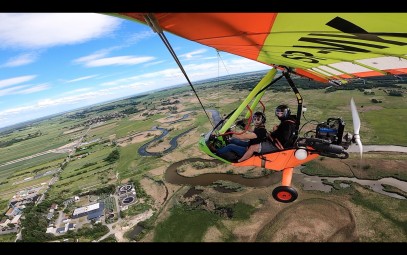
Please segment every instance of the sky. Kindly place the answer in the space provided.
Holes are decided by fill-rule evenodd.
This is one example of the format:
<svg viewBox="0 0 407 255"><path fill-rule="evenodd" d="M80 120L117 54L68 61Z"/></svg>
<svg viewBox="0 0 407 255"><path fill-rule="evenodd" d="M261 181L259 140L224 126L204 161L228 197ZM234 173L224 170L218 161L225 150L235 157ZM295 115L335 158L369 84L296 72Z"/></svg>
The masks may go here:
<svg viewBox="0 0 407 255"><path fill-rule="evenodd" d="M98 103L134 95L170 86L187 83L186 79L162 41L147 25L103 14L91 13L0 13L0 128L26 121ZM223 52L219 53L214 49L165 32L166 36L183 66L191 82L238 73L270 69L269 66L234 55Z"/></svg>

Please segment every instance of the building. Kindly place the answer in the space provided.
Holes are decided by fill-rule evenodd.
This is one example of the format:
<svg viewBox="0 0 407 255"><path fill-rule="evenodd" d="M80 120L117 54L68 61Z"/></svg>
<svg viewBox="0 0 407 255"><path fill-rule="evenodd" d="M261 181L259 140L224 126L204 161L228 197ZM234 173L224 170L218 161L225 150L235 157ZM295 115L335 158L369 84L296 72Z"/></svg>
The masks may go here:
<svg viewBox="0 0 407 255"><path fill-rule="evenodd" d="M66 232L65 229L65 227L60 227L62 228L58 228L56 229L56 233L57 233L61 234Z"/></svg>
<svg viewBox="0 0 407 255"><path fill-rule="evenodd" d="M46 220L51 220L53 217L54 213L52 212L50 212L48 213L46 218L48 219Z"/></svg>
<svg viewBox="0 0 407 255"><path fill-rule="evenodd" d="M76 226L76 224L70 223L66 223L64 227L61 227L56 229L56 233L61 234L65 233L69 230L74 230ZM47 233L52 233L54 230L52 228L48 228L47 231Z"/></svg>
<svg viewBox="0 0 407 255"><path fill-rule="evenodd" d="M46 234L47 233L55 234L56 232L56 228L52 227L48 227L46 230Z"/></svg>
<svg viewBox="0 0 407 255"><path fill-rule="evenodd" d="M5 215L11 218L12 217L16 216L16 215L20 214L21 210L18 208L17 207L13 208L11 207L6 213Z"/></svg>
<svg viewBox="0 0 407 255"><path fill-rule="evenodd" d="M12 222L8 219L4 219L0 222L0 226L1 228L8 227L8 224Z"/></svg>
<svg viewBox="0 0 407 255"><path fill-rule="evenodd" d="M23 215L21 214L17 215L11 220L12 225L13 224L19 224L20 222L20 217Z"/></svg>
<svg viewBox="0 0 407 255"><path fill-rule="evenodd" d="M72 203L76 202L76 201L75 197L72 197L68 199L64 201L63 200L63 204L67 206L68 205ZM78 198L80 197L75 196Z"/></svg>
<svg viewBox="0 0 407 255"><path fill-rule="evenodd" d="M104 205L103 201L98 203L94 204L83 207L82 207L75 209L72 215L72 217L73 219L81 217L88 215L88 220L94 219L99 217L103 215Z"/></svg>
<svg viewBox="0 0 407 255"><path fill-rule="evenodd" d="M77 225L72 223L68 223L65 225L65 229L70 230L74 230L76 226Z"/></svg>
<svg viewBox="0 0 407 255"><path fill-rule="evenodd" d="M103 216L104 209L104 205L102 202L101 205L97 210L93 210L93 211L88 213L88 215L87 219L90 220L96 220L100 218L102 216Z"/></svg>

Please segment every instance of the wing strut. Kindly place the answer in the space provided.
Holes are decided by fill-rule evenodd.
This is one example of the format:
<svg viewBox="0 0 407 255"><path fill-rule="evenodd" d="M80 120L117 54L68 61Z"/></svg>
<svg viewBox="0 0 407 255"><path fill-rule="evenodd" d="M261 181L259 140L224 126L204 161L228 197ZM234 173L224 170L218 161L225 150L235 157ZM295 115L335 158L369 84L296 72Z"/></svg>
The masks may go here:
<svg viewBox="0 0 407 255"><path fill-rule="evenodd" d="M288 82L293 92L295 93L297 101L297 115L295 131L295 137L298 137L299 132L299 128L302 110L302 106L303 100L301 95L297 88L292 80L288 71L284 71L283 74Z"/></svg>
<svg viewBox="0 0 407 255"><path fill-rule="evenodd" d="M183 67L176 54L170 44L168 40L164 34L162 29L159 25L153 14L145 14L144 17L146 22L153 30L155 32L158 34L176 62L187 80L194 93L198 100L208 119L212 126L213 127L215 126L214 125L206 110L201 101L197 93Z"/></svg>

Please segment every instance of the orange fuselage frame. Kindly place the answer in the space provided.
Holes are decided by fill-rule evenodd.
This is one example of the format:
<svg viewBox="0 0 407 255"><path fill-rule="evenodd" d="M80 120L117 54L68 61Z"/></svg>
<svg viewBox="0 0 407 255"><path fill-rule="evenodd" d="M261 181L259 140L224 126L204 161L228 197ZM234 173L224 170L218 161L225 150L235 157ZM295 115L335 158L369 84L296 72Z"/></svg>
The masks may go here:
<svg viewBox="0 0 407 255"><path fill-rule="evenodd" d="M317 158L320 155L316 153L311 154L308 150L306 159L300 160L294 156L296 149L291 149L287 150L260 155L255 155L248 159L242 162L236 163L232 163L232 165L237 166L254 166L268 169L274 171L283 171L282 186L291 186L291 183L293 168Z"/></svg>

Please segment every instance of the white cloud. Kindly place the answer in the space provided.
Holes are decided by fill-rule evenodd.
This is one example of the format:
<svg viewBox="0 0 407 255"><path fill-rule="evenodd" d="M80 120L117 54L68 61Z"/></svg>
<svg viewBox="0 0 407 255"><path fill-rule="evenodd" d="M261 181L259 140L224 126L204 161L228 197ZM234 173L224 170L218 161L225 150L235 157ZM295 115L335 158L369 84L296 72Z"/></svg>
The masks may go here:
<svg viewBox="0 0 407 255"><path fill-rule="evenodd" d="M68 96L55 99L49 99L51 98L39 100L34 106L35 109L45 108L58 106L59 105L63 105L76 104L80 102L88 101L95 98L100 98L102 97L110 94L110 91L106 90L101 90L97 91L94 91L86 93L73 95L74 96Z"/></svg>
<svg viewBox="0 0 407 255"><path fill-rule="evenodd" d="M2 126L10 124L15 123L14 119L19 119L19 121L23 121L31 118L37 115L37 117L43 116L51 112L55 112L55 109L62 105L78 105L81 103L94 101L95 102L100 102L101 97L106 100L110 100L106 97L113 95L112 91L122 89L119 87L109 89L104 89L97 91L90 92L81 94L76 94L72 96L67 96L55 99L50 98L42 99L31 105L17 107L0 111L0 118ZM83 91L91 89L90 88L77 89L76 92ZM25 85L20 87L26 87ZM43 114L38 115L41 112ZM112 96L110 99L114 98Z"/></svg>
<svg viewBox="0 0 407 255"><path fill-rule="evenodd" d="M50 86L47 84L41 84L39 85L34 85L36 86L28 85L23 85L11 87L4 89L0 89L0 96L3 96L17 94L30 94L49 89Z"/></svg>
<svg viewBox="0 0 407 255"><path fill-rule="evenodd" d="M2 96L14 94L18 94L18 90L19 92L20 90L25 88L29 86L27 85L21 85L19 86L11 87L4 89L0 89L0 96Z"/></svg>
<svg viewBox="0 0 407 255"><path fill-rule="evenodd" d="M88 67L111 66L109 65L134 65L150 61L155 59L155 57L147 56L142 57L128 56L119 56L115 57L106 58L94 59L87 59L86 61L82 60L81 61L77 60L74 61L77 62L84 62L84 65Z"/></svg>
<svg viewBox="0 0 407 255"><path fill-rule="evenodd" d="M191 80L201 80L216 77L219 75L224 75L236 73L240 73L247 70L247 72L266 69L271 67L251 60L241 59L232 59L224 62L229 72L226 72L223 65L219 66L218 61L207 62L200 64L194 64L184 65L184 68L188 76ZM179 68L170 68L154 72L146 73L140 75L127 77L102 83L101 86L116 86L137 81L146 82L153 84L159 84L160 87L163 87L187 82L184 76Z"/></svg>
<svg viewBox="0 0 407 255"><path fill-rule="evenodd" d="M146 73L141 75L128 77L101 84L105 86L112 86L97 91L93 88L82 88L65 93L62 97L55 99L51 98L40 100L36 103L32 105L13 108L5 110L0 112L0 118L2 126L11 124L17 121L23 121L35 116L39 117L65 109L78 107L87 105L91 103L96 103L134 94L156 89L163 88L167 86L186 83L186 79L178 67L174 67L156 72ZM200 64L185 65L184 67L188 75L192 81L216 77L218 76L218 61L213 61ZM233 58L226 61L225 62L230 74L245 71L263 70L271 67L251 60L250 60ZM19 93L23 91L34 91L34 88L26 88L30 85L23 85L4 89L6 93ZM23 82L21 77L17 77L12 79L0 81L4 88L9 84L17 84ZM38 90L46 87L38 85ZM26 81L30 76L25 77Z"/></svg>
<svg viewBox="0 0 407 255"><path fill-rule="evenodd" d="M182 77L182 74L179 68L168 68L170 69L165 69L160 71L147 73L141 75L133 76L128 77L115 80L108 82L103 83L100 85L105 86L114 86L125 83L132 82L139 80L141 80L146 83L146 80L156 78L160 78L160 82L162 81L161 79L165 77L178 77L178 78Z"/></svg>
<svg viewBox="0 0 407 255"><path fill-rule="evenodd" d="M160 64L165 62L165 60L160 60L162 61L157 61L148 63L143 65L145 67L151 66L154 65Z"/></svg>
<svg viewBox="0 0 407 255"><path fill-rule="evenodd" d="M97 75L92 75L88 76L80 77L78 78L66 81L66 83L71 83L80 81L93 78L99 76Z"/></svg>
<svg viewBox="0 0 407 255"><path fill-rule="evenodd" d="M3 80L0 80L0 88L6 87L14 85L28 81L33 79L37 76L35 75L25 75L27 76L23 76L11 78Z"/></svg>
<svg viewBox="0 0 407 255"><path fill-rule="evenodd" d="M218 59L218 57L203 57L202 60L207 60Z"/></svg>
<svg viewBox="0 0 407 255"><path fill-rule="evenodd" d="M127 39L127 43L130 44L134 44L142 40L146 39L155 35L155 33L151 30L147 30L149 31L142 31L138 33L136 33L132 35Z"/></svg>
<svg viewBox="0 0 407 255"><path fill-rule="evenodd" d="M27 89L22 90L16 93L17 94L30 94L45 90L49 89L51 87L47 84L39 84L41 85L37 85Z"/></svg>
<svg viewBox="0 0 407 255"><path fill-rule="evenodd" d="M81 57L72 61L75 63L84 63L99 59L99 58L103 58L108 53L105 51L99 51L97 52L87 56Z"/></svg>
<svg viewBox="0 0 407 255"><path fill-rule="evenodd" d="M201 54L207 51L206 49L200 49L198 50L187 53L179 55L179 57L181 57L185 58L189 60L195 57L196 57L198 56L194 56L196 55L200 56L198 55Z"/></svg>
<svg viewBox="0 0 407 255"><path fill-rule="evenodd" d="M0 111L0 118L4 119L5 117L14 115L18 115L24 112L26 112L35 109L35 105L30 105L28 106L23 106L10 109L5 109L7 110Z"/></svg>
<svg viewBox="0 0 407 255"><path fill-rule="evenodd" d="M52 47L58 45L77 44L100 37L108 35L118 27L123 20L106 15L91 13L0 13L0 20L8 22L0 22L0 48L23 48L28 49Z"/></svg>
<svg viewBox="0 0 407 255"><path fill-rule="evenodd" d="M2 67L14 67L26 65L32 63L37 59L38 55L39 54L33 53L25 53L27 54L22 54L17 56L10 59L4 64L3 63Z"/></svg>
<svg viewBox="0 0 407 255"><path fill-rule="evenodd" d="M84 92L91 90L93 89L88 87L86 88L82 88L70 91L63 93L66 95L72 94L76 94Z"/></svg>
<svg viewBox="0 0 407 255"><path fill-rule="evenodd" d="M241 58L237 59L233 59L225 62L225 65L230 72L232 69L232 73L251 72L249 71L262 70L271 69L272 67L268 65L248 59Z"/></svg>

